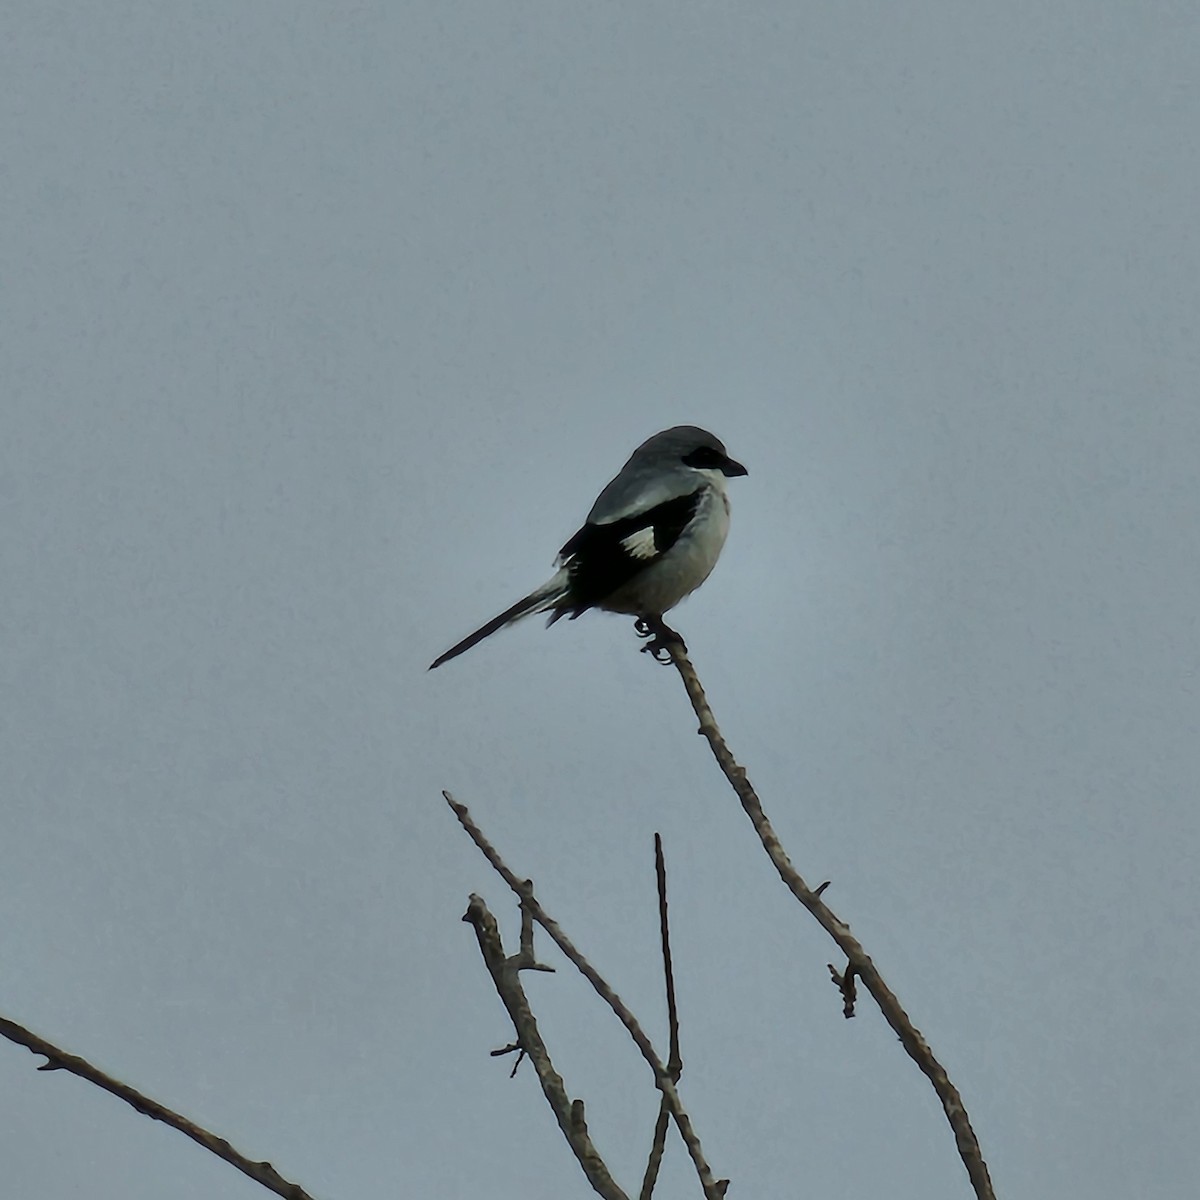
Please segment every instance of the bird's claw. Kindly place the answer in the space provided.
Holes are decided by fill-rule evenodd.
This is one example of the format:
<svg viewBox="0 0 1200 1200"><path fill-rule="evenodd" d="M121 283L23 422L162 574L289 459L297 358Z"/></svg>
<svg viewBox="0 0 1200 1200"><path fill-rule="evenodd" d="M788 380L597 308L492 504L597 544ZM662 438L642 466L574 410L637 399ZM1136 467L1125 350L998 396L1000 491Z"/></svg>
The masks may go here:
<svg viewBox="0 0 1200 1200"><path fill-rule="evenodd" d="M648 639L647 644L642 647L642 652L648 652L659 664L668 665L673 661L670 651L671 644L678 645L685 653L687 648L683 638L659 618L638 617L635 621L635 632L639 638Z"/></svg>

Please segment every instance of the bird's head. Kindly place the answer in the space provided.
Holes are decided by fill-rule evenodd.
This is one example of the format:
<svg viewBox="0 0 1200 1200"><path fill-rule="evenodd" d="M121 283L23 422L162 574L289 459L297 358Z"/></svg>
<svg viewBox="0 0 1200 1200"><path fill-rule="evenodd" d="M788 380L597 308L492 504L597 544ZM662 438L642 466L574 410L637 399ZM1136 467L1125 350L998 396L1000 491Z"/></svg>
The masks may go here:
<svg viewBox="0 0 1200 1200"><path fill-rule="evenodd" d="M683 425L671 428L654 435L641 445L635 453L634 458L660 462L672 462L703 473L723 484L725 478L748 475L747 469L727 454L724 444L714 435L699 427Z"/></svg>

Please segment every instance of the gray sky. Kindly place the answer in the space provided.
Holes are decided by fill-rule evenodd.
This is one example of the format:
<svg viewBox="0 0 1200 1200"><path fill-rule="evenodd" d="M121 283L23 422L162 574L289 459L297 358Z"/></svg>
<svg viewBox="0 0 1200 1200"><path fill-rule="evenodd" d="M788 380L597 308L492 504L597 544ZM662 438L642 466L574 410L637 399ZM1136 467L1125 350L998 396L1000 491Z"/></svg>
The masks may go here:
<svg viewBox="0 0 1200 1200"><path fill-rule="evenodd" d="M438 791L450 787L663 1042L651 847L655 829L668 844L686 1066L682 1089L715 1167L739 1196L962 1198L968 1186L934 1096L870 1006L846 1023L824 969L833 948L782 891L699 738L676 676L641 657L626 620L598 615L546 631L529 621L429 676L431 657L545 578L553 555L635 444L682 420L711 427L752 473L733 484L734 527L718 572L677 614L718 714L796 862L861 937L964 1093L1002 1197L1188 1197L1198 1172L1198 566L1200 16L1188 4L434 4L16 2L3 15L1 576L0 1010L204 1122L327 1200L387 1195L556 1199L589 1194L529 1073L487 1058L511 1033L460 913L479 889L515 931L507 896L449 817ZM266 1194L180 1137L0 1043L0 1158L11 1197L156 1200ZM619 1178L635 1186L657 1107L647 1070L584 985L566 971L527 981L557 1062ZM663 1197L696 1194L681 1148L671 1143Z"/></svg>

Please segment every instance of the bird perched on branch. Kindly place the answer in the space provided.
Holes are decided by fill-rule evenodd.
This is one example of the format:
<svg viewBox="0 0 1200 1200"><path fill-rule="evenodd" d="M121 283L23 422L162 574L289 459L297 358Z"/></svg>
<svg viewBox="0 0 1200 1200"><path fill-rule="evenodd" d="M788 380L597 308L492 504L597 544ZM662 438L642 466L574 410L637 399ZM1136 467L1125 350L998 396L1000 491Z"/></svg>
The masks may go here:
<svg viewBox="0 0 1200 1200"><path fill-rule="evenodd" d="M746 468L729 457L721 440L695 426L677 426L652 436L635 450L621 471L601 492L582 527L561 547L555 574L550 580L445 652L432 663L430 670L461 654L500 629L530 614L550 612L548 626L566 615L573 619L592 607L635 616L652 624L660 638L666 629L659 618L703 583L714 567L727 536L730 510L725 479L748 474Z"/></svg>

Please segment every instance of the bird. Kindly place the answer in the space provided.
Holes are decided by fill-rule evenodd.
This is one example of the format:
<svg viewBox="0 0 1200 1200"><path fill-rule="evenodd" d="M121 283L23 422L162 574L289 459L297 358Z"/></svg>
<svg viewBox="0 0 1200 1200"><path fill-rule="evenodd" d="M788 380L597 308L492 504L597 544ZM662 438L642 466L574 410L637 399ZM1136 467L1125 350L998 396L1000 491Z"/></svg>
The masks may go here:
<svg viewBox="0 0 1200 1200"><path fill-rule="evenodd" d="M431 671L468 650L501 629L531 614L549 612L548 627L567 615L573 620L592 608L637 616L639 632L679 637L662 624L661 617L702 584L713 570L728 534L730 511L726 479L749 474L743 465L729 457L722 441L697 426L680 425L658 432L642 443L599 495L579 530L563 545L556 560L556 573L542 585L440 655L430 666ZM661 640L646 648L658 650Z"/></svg>

